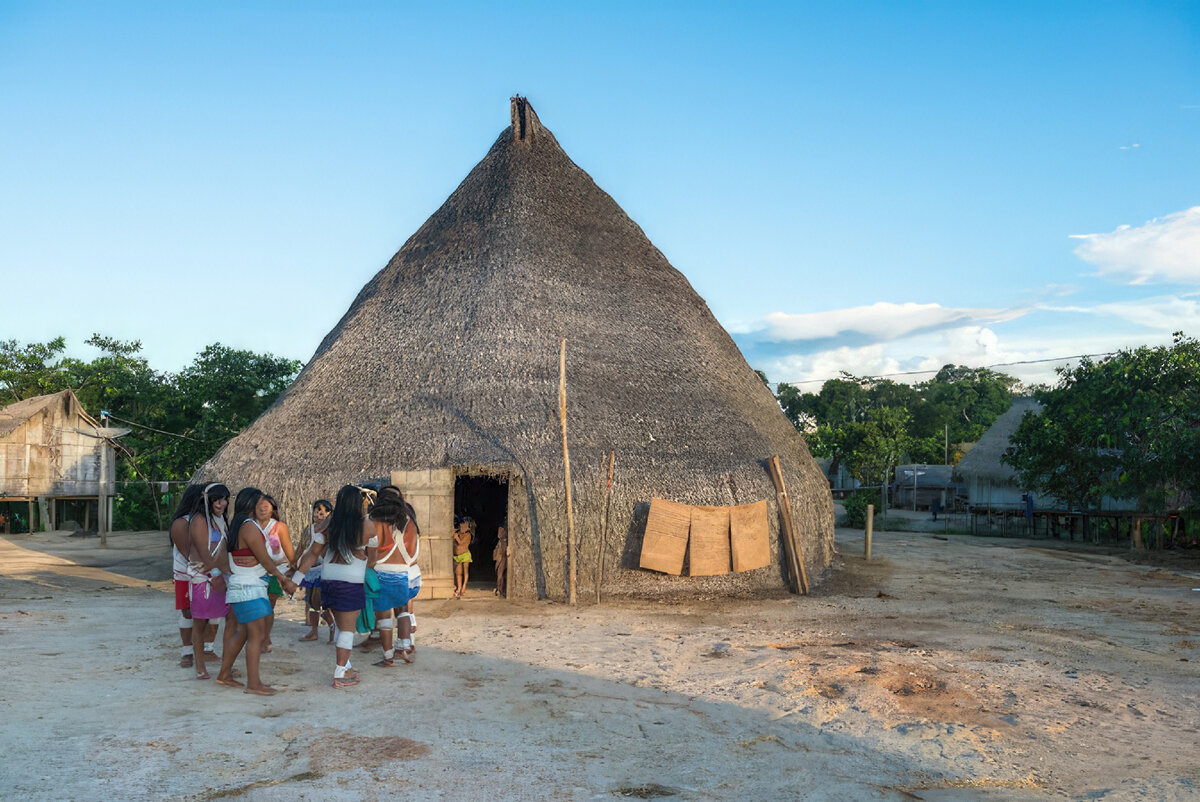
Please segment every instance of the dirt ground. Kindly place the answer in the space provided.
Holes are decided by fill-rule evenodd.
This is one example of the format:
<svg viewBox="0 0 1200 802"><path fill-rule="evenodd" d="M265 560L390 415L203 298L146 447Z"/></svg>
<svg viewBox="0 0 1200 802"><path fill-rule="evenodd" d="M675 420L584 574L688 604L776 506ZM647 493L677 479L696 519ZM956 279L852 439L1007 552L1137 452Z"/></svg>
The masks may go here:
<svg viewBox="0 0 1200 802"><path fill-rule="evenodd" d="M473 588L467 600L418 603L418 661L390 670L370 666L376 656L354 651L364 681L352 690L331 689L332 646L298 642L302 605L283 603L263 675L282 692L265 700L194 679L192 670L180 668L165 535L118 532L102 550L97 541L53 533L0 538L0 645L6 679L0 686L0 786L8 799L385 799L594 800L629 798L773 800L954 799L1200 799L1200 562L1184 558L1132 561L1123 552L1055 541L976 538L932 532L876 532L872 561L862 560L862 532L838 530L838 566L813 595L748 602L615 602L574 608L550 602L510 603Z"/></svg>

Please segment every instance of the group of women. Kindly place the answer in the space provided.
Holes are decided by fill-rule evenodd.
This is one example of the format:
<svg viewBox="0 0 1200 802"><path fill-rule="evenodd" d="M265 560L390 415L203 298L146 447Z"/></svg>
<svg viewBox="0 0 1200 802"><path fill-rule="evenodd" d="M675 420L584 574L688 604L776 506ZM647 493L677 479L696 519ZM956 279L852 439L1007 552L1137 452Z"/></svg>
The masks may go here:
<svg viewBox="0 0 1200 802"><path fill-rule="evenodd" d="M390 485L377 492L353 485L343 486L332 505L324 499L313 504L313 523L305 533L305 546L298 559L274 498L255 487L239 491L229 521L229 490L221 483L187 486L170 527L176 596L182 646L180 666L195 668L197 680L210 680L205 658L221 660L215 682L260 695L273 695L276 691L262 682L259 669L262 653L270 652L275 603L282 594L293 596L301 586L307 590L309 632L301 640L315 640L320 606L328 618L336 648L333 688L348 688L359 683L359 674L349 662L356 629L371 631L363 622L374 617L384 655L375 665L392 668L397 658L410 663L414 654L412 601L420 590L419 533L413 514L399 489ZM225 619L221 657L211 650L219 620ZM240 652L245 651L246 683L239 682L234 664Z"/></svg>

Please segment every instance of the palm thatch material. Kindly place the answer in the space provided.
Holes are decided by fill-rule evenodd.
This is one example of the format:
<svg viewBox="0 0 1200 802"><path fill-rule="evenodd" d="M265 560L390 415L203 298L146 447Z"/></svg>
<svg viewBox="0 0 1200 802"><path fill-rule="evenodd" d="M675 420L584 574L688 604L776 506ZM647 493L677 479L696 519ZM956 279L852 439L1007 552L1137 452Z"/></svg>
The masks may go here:
<svg viewBox="0 0 1200 802"><path fill-rule="evenodd" d="M954 471L965 479L987 481L997 485L1007 484L1015 488L1017 484L1015 469L1000 460L1010 444L1010 440L1027 412L1040 413L1042 407L1034 398L1022 397L1014 399L1009 409L995 420L975 445L960 459Z"/></svg>
<svg viewBox="0 0 1200 802"><path fill-rule="evenodd" d="M770 392L688 282L590 176L570 160L524 98L512 100L512 122L458 188L366 286L276 404L202 467L197 477L258 486L275 494L291 517L306 520L311 499L329 497L342 483L388 477L393 470L455 469L459 474L505 475L509 478L510 593L563 598L566 579L566 531L562 448L557 403L560 338L567 338L567 402L581 593L588 593L596 570L605 501L606 451L615 450L617 467L603 559L605 594L651 595L670 593L759 595L784 589L773 486L763 460L780 455L810 575L819 575L833 556L833 510L828 484ZM661 576L636 568L649 500L655 496L695 505L736 505L771 498L772 566L742 574L698 578Z"/></svg>

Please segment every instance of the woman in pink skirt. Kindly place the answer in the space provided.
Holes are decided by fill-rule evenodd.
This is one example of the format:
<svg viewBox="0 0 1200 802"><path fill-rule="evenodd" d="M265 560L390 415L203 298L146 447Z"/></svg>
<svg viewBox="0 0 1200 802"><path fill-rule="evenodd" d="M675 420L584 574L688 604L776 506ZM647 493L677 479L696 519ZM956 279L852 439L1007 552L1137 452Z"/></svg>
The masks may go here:
<svg viewBox="0 0 1200 802"><path fill-rule="evenodd" d="M229 500L229 490L221 483L212 483L205 486L192 512L189 524L192 546L188 564L190 583L190 597L193 628L193 649L196 678L202 680L211 679L204 662L204 629L209 621L227 620L223 635L224 650L228 650L230 641L236 632L236 625L225 599L226 584L223 575L230 571L226 544L227 523L226 516ZM231 680L222 684L239 684Z"/></svg>

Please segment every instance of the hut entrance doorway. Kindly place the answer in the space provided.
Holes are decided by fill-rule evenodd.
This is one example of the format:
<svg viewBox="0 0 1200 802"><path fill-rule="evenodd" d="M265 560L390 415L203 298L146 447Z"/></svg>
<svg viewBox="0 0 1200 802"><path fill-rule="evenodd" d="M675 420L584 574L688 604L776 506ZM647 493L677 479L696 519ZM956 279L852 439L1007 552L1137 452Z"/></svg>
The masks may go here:
<svg viewBox="0 0 1200 802"><path fill-rule="evenodd" d="M471 547L472 559L468 587L491 592L495 586L496 575L493 552L498 540L497 531L500 526L507 527L509 486L507 476L460 476L456 478L454 510L456 517L468 516L476 520L476 538Z"/></svg>

